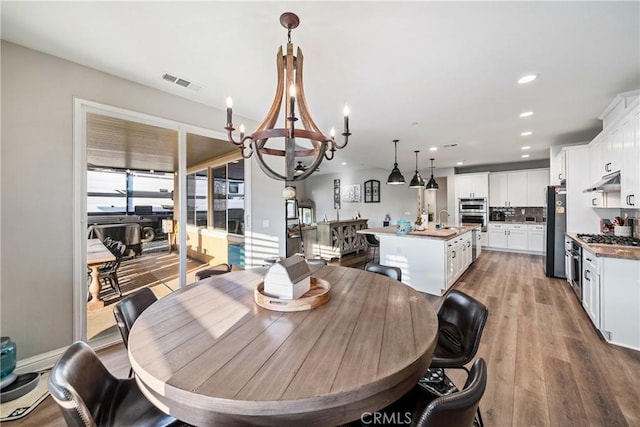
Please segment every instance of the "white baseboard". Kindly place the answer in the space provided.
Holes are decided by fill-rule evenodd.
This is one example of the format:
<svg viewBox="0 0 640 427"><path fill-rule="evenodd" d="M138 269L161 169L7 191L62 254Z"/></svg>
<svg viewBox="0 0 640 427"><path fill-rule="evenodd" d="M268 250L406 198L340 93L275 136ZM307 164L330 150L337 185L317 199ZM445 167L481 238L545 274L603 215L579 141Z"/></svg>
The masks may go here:
<svg viewBox="0 0 640 427"><path fill-rule="evenodd" d="M53 366L66 350L67 346L17 361L15 373L18 374L23 374L29 372L36 372L52 368ZM118 333L114 333L99 339L93 340L89 343L95 351L117 344L121 342L121 338Z"/></svg>
<svg viewBox="0 0 640 427"><path fill-rule="evenodd" d="M524 250L519 250L504 248L490 247L486 246L482 246L482 250L494 251L503 252L519 253L521 254L538 255L543 256L546 254L543 252L532 251Z"/></svg>

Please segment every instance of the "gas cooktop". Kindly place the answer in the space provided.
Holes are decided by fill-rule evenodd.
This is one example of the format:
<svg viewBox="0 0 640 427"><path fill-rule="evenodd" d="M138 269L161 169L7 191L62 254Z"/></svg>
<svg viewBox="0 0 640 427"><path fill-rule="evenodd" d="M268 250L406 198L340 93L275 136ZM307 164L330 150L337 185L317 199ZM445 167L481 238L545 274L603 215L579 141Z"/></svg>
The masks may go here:
<svg viewBox="0 0 640 427"><path fill-rule="evenodd" d="M640 247L640 239L635 238L631 237L625 237L610 235L582 234L577 234L577 237L584 241L585 243L590 244L597 244L614 245L629 246Z"/></svg>

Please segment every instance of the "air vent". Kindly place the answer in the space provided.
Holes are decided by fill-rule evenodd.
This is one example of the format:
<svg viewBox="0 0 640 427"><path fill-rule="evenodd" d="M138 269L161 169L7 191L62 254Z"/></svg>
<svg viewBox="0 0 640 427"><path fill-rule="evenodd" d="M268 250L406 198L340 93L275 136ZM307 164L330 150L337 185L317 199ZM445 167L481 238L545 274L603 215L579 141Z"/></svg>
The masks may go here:
<svg viewBox="0 0 640 427"><path fill-rule="evenodd" d="M185 87L189 87L191 84L192 83L186 80L182 79L179 78L175 83L181 86Z"/></svg>
<svg viewBox="0 0 640 427"><path fill-rule="evenodd" d="M165 80L169 81L173 83L175 83L178 78L174 76L167 73L164 73L162 77Z"/></svg>
<svg viewBox="0 0 640 427"><path fill-rule="evenodd" d="M188 88L194 91L200 91L203 86L195 83L186 79L165 72L162 76L163 79L169 82L174 83L178 85L183 87Z"/></svg>
<svg viewBox="0 0 640 427"><path fill-rule="evenodd" d="M443 148L450 148L455 147L459 144L446 144L448 145L443 145Z"/></svg>

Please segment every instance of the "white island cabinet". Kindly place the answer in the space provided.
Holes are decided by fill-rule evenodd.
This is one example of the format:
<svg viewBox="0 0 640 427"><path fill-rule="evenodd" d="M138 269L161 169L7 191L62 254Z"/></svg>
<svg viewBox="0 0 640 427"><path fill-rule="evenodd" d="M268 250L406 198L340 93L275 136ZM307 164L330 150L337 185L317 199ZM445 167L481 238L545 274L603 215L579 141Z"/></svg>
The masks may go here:
<svg viewBox="0 0 640 427"><path fill-rule="evenodd" d="M608 342L640 351L640 260L605 257L597 258L601 263L601 283L600 287L601 297L601 329Z"/></svg>
<svg viewBox="0 0 640 427"><path fill-rule="evenodd" d="M398 267L402 270L402 282L419 291L435 295L441 295L446 292L467 269L472 262L472 230L480 227L476 225L454 227L457 229L441 230L431 229L413 232L406 235L399 235L395 233L395 227L378 228L363 230L358 233L366 233L375 234L380 242L380 264Z"/></svg>

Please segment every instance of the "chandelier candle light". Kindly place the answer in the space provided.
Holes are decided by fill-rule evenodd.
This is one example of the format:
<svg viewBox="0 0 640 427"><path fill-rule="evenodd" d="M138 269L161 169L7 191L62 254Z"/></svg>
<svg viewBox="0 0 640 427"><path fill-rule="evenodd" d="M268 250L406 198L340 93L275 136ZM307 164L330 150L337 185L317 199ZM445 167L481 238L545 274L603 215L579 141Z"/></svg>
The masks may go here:
<svg viewBox="0 0 640 427"><path fill-rule="evenodd" d="M236 141L233 136L234 128L232 117L232 99L227 97L227 122L225 129L228 133L228 140L239 148L244 159L250 158L254 152L259 165L265 174L271 178L286 181L297 181L304 180L315 171L324 158L332 160L337 149L342 149L347 145L349 136L349 109L345 105L344 116L343 144L338 144L335 140L335 131L331 128L330 137L325 136L319 129L310 114L305 96L303 82L303 55L299 46L297 50L297 55L293 56L293 46L291 42L291 30L299 26L299 17L288 11L280 16L280 24L288 30L287 54L283 55L282 47L279 47L276 58L278 80L275 97L267 116L252 134L245 136L244 125L240 126L240 140ZM285 157L285 174L277 173L265 161L264 155ZM266 147L266 145L269 138L284 138L284 150ZM285 108L285 128L274 128L284 99ZM310 165L303 171L296 167L297 158L314 157ZM296 138L308 139L312 147L296 146ZM302 123L302 129L294 127L297 119L295 112L296 103Z"/></svg>

